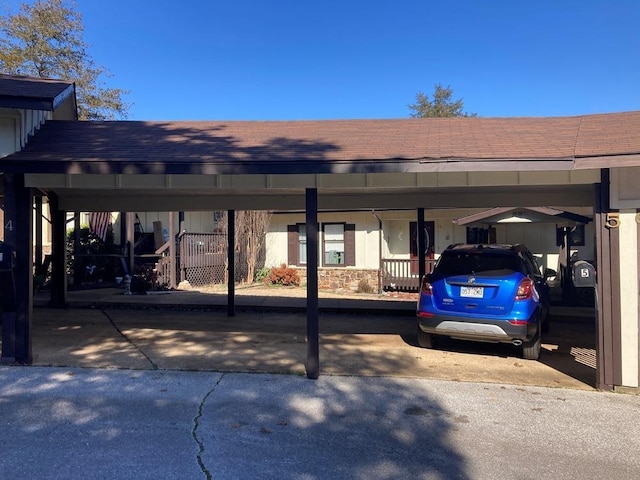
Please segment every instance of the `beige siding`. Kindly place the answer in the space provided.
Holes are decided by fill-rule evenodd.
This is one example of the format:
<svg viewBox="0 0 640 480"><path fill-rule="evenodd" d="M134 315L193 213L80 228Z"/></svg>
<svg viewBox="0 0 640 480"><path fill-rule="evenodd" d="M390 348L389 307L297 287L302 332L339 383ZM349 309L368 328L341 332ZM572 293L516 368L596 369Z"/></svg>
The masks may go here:
<svg viewBox="0 0 640 480"><path fill-rule="evenodd" d="M627 168L611 169L611 208L640 208L640 188L637 187L640 185L640 167L629 167Z"/></svg>
<svg viewBox="0 0 640 480"><path fill-rule="evenodd" d="M0 157L3 157L13 153L18 150L19 144L19 136L18 132L19 118L12 116L0 116Z"/></svg>
<svg viewBox="0 0 640 480"><path fill-rule="evenodd" d="M44 121L51 118L51 112L35 110L13 109L6 109L0 108L0 158L20 150L27 142L30 135L33 135Z"/></svg>
<svg viewBox="0 0 640 480"><path fill-rule="evenodd" d="M51 112L11 109L6 109L0 108L0 158L14 153L22 148L27 142L29 135L32 135L44 120L51 117ZM45 254L50 253L51 247L50 229L49 224L45 219L49 210L44 204L42 213L45 217L34 215L34 220L36 221L43 217L43 236L42 240L43 248ZM4 229L0 234L0 238L4 239ZM34 235L34 246L36 240ZM3 220L4 215L0 216Z"/></svg>
<svg viewBox="0 0 640 480"><path fill-rule="evenodd" d="M620 285L621 289L620 296L620 316L621 354L622 364L621 368L622 378L622 385L630 387L639 387L639 357L638 300L639 289L638 282L638 229L636 221L636 210L620 211Z"/></svg>

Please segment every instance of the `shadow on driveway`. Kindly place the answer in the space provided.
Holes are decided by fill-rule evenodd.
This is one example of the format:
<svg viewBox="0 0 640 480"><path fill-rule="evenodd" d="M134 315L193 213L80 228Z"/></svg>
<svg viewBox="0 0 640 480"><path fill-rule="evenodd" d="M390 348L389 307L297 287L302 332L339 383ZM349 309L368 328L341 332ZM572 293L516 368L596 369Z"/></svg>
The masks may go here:
<svg viewBox="0 0 640 480"><path fill-rule="evenodd" d="M306 346L306 314L302 311L242 311L231 317L218 310L129 309L121 308L74 308L63 310L34 308L34 365L44 365L113 368L305 374ZM411 312L379 311L375 313L322 313L320 317L320 374L341 375L407 377L590 389L595 387L595 331L587 319L564 321L562 317L554 318L550 334L544 338L540 362L523 360L519 349L508 345L445 340L434 350L420 349L416 343L415 318Z"/></svg>

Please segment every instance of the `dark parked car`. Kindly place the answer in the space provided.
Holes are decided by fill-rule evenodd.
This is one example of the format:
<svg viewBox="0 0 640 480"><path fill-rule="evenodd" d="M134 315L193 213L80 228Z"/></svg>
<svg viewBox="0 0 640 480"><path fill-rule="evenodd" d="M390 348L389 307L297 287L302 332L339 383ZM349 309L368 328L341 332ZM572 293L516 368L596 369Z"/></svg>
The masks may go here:
<svg viewBox="0 0 640 480"><path fill-rule="evenodd" d="M537 360L540 354L542 333L548 330L550 294L547 278L555 275L555 271L548 269L543 274L533 255L524 245L500 245L492 244L468 245L458 244L447 247L438 260L432 273L424 277L417 306L418 342L421 347L433 348L440 335L460 339L489 342L511 343L522 348L523 358Z"/></svg>

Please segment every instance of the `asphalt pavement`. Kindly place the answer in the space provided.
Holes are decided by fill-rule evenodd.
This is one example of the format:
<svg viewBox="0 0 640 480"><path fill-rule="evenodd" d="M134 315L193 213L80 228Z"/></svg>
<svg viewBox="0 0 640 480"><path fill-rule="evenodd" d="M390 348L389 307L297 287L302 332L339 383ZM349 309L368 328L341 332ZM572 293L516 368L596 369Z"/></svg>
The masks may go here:
<svg viewBox="0 0 640 480"><path fill-rule="evenodd" d="M640 428L640 396L580 390L402 378L322 376L316 381L293 375L43 367L0 367L0 478L67 479L413 479L564 479L640 479Z"/></svg>

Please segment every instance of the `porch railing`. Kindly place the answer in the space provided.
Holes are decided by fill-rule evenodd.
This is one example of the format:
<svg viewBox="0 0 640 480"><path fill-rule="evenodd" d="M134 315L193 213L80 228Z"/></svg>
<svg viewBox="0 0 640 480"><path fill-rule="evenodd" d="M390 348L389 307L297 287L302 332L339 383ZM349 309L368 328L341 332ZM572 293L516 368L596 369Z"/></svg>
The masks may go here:
<svg viewBox="0 0 640 480"><path fill-rule="evenodd" d="M418 259L381 259L382 283L383 290L417 292L420 287L419 283L418 266ZM425 259L425 273L432 273L436 261L435 259Z"/></svg>
<svg viewBox="0 0 640 480"><path fill-rule="evenodd" d="M179 236L177 250L178 255L176 272L178 276L177 282L187 280L193 285L199 286L208 284L221 283L225 282L227 256L226 251L226 237L219 234L197 233L186 233ZM168 248L168 242L155 252L160 256L156 266L156 270L159 283L164 284L170 284L170 260Z"/></svg>

